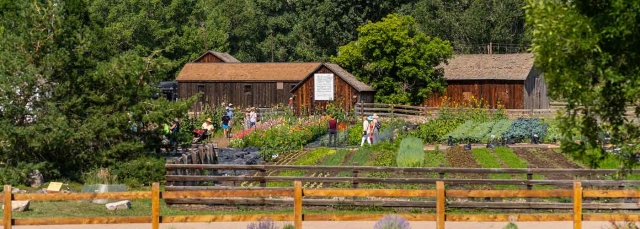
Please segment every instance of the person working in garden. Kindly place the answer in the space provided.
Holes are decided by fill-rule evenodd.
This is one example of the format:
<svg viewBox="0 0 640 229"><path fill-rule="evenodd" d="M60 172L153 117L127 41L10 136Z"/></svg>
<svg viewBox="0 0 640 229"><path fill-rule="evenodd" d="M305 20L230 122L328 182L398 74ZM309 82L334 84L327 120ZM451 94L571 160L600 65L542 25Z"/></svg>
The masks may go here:
<svg viewBox="0 0 640 229"><path fill-rule="evenodd" d="M229 122L228 126L229 132L231 131L231 127L232 127L235 120L234 119L233 104L231 103L229 103L227 108L226 110L226 114L229 118Z"/></svg>
<svg viewBox="0 0 640 229"><path fill-rule="evenodd" d="M337 146L337 133L338 121L332 116L331 116L328 122L328 126L329 140L328 145L331 146L332 138L333 140L334 146Z"/></svg>
<svg viewBox="0 0 640 229"><path fill-rule="evenodd" d="M201 138L200 140L207 138L214 134L214 127L212 124L212 120L211 118L207 118L205 122L202 124L201 129L205 131L204 132L201 136Z"/></svg>
<svg viewBox="0 0 640 229"><path fill-rule="evenodd" d="M361 146L363 146L366 139L370 146L371 145L371 141L369 133L370 125L369 121L372 121L373 119L372 115L367 117L363 117L363 131L362 135Z"/></svg>
<svg viewBox="0 0 640 229"><path fill-rule="evenodd" d="M229 138L230 123L231 119L228 115L228 113L222 117L221 125L223 129L224 133L224 136L227 138Z"/></svg>
<svg viewBox="0 0 640 229"><path fill-rule="evenodd" d="M178 141L178 135L180 127L179 119L177 118L175 118L171 124L170 128L170 138L171 142L169 142L173 145L177 145Z"/></svg>
<svg viewBox="0 0 640 229"><path fill-rule="evenodd" d="M373 123L369 126L371 126L371 131L370 133L372 137L372 144L376 144L380 142L380 131L381 125L379 121L379 116L376 114L374 114L373 117Z"/></svg>

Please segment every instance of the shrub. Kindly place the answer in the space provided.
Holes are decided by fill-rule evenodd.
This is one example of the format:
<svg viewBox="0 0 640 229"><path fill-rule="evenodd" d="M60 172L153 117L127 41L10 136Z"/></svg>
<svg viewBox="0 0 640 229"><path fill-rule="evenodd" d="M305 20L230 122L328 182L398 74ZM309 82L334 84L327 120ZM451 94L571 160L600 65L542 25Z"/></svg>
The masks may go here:
<svg viewBox="0 0 640 229"><path fill-rule="evenodd" d="M375 223L377 224L374 225L374 229L410 229L411 227L408 221L405 219L401 217L396 215L390 216L387 215Z"/></svg>
<svg viewBox="0 0 640 229"><path fill-rule="evenodd" d="M349 144L352 145L360 145L362 137L363 130L362 123L356 123L356 124L350 127L347 132L348 132L348 136Z"/></svg>
<svg viewBox="0 0 640 229"><path fill-rule="evenodd" d="M505 229L518 229L517 225L515 223L511 222L510 222L504 227L502 228Z"/></svg>
<svg viewBox="0 0 640 229"><path fill-rule="evenodd" d="M163 158L156 158L146 156L148 157L142 157L129 161L118 164L112 167L112 173L117 176L120 181L131 187L136 187L142 185L149 185L154 182L159 182L164 181L166 160Z"/></svg>
<svg viewBox="0 0 640 229"><path fill-rule="evenodd" d="M400 145L398 153L396 160L398 167L422 167L424 164L424 157L423 144L421 139L414 137L408 137L403 139Z"/></svg>
<svg viewBox="0 0 640 229"><path fill-rule="evenodd" d="M51 169L52 164L42 163L35 164L31 163L25 163L21 162L14 166L0 167L0 184L11 185L15 186L22 185L28 185L29 172L30 174L34 170L38 170L42 173L45 180L50 177L57 177L60 175L58 171L52 168ZM0 191L3 191L3 186L0 185Z"/></svg>
<svg viewBox="0 0 640 229"><path fill-rule="evenodd" d="M247 226L247 229L278 229L278 226L273 221L269 219L265 219L257 222L253 222Z"/></svg>

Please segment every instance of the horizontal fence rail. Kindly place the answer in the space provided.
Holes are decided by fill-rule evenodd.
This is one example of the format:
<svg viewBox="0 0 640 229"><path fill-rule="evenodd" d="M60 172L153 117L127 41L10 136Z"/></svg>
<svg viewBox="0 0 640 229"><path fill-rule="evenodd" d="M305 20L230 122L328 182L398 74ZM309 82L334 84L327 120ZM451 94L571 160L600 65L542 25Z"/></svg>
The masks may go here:
<svg viewBox="0 0 640 229"><path fill-rule="evenodd" d="M435 214L399 214L410 221L435 221L437 229L445 229L445 221L480 222L534 221L573 221L573 228L578 229L582 228L582 221L619 221L640 219L640 215L622 214L583 214L583 209L590 209L598 204L582 202L584 198L640 198L640 190L583 190L581 181L573 181L572 189L550 190L446 190L444 181L435 181L435 189L425 190L381 189L304 189L301 181L295 181L293 188L228 190L220 189L192 191L160 191L159 183L153 183L151 192L131 192L100 194L11 194L11 186L4 185L4 214L1 222L5 229L10 229L14 225L39 225L151 223L151 229L157 229L161 223L240 221L255 221L267 218L277 221L293 221L295 228L302 229L302 221L373 221L381 219L382 214L303 214L303 206L313 201L322 201L327 199L311 199L309 198L362 197L396 197L427 198L431 200L423 201L412 200L406 202L422 202L424 208L435 208ZM12 200L37 200L48 201L98 199L101 198L126 199L151 199L151 216L117 217L59 218L22 218L14 219L11 214ZM258 197L264 199L275 197L287 197L293 206L293 214L226 215L160 216L160 200L183 198L219 198L221 197L229 199L245 197L241 200ZM571 209L573 213L548 214L447 214L447 208L460 208L471 207L480 208L493 205L498 206L507 204L502 202L484 203L461 203L453 201L448 202L446 198L572 198L571 202L556 206L552 203L519 203L523 208L546 209ZM638 205L632 210L639 210Z"/></svg>

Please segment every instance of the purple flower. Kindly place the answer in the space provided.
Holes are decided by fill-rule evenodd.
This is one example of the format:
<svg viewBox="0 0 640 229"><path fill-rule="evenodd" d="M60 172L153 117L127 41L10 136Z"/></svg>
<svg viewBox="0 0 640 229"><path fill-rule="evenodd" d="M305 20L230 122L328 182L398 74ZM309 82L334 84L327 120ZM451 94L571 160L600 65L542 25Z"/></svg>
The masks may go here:
<svg viewBox="0 0 640 229"><path fill-rule="evenodd" d="M411 229L409 222L405 219L401 217L396 215L392 215L392 216L387 215L375 223L374 229Z"/></svg>
<svg viewBox="0 0 640 229"><path fill-rule="evenodd" d="M278 229L277 225L272 221L269 219L265 219L257 222L254 222L248 225L247 228L248 229Z"/></svg>

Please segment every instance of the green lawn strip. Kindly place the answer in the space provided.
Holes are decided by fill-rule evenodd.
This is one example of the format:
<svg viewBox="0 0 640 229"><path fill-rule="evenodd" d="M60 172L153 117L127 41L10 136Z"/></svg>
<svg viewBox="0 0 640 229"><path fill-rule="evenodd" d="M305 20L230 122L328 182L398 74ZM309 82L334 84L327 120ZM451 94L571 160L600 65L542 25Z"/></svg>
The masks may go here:
<svg viewBox="0 0 640 229"><path fill-rule="evenodd" d="M444 151L428 150L424 152L424 158L425 162L424 163L424 167L440 167L441 164L445 167L449 167L448 166L445 156L444 158ZM431 178L439 178L438 174L432 174L434 173L430 174L427 174L426 177Z"/></svg>
<svg viewBox="0 0 640 229"><path fill-rule="evenodd" d="M369 162L372 157L373 150L369 147L361 147L355 151L351 157L343 166L352 166L355 162L359 166L363 166L370 165ZM349 183L335 183L330 187L337 188L350 188L353 186ZM350 171L342 171L336 176L341 177L351 177L353 173ZM366 176L366 174L362 173L358 176Z"/></svg>
<svg viewBox="0 0 640 229"><path fill-rule="evenodd" d="M321 162L325 157L330 156L336 153L337 151L326 148L318 148L309 152L303 156L298 159L293 165L315 165ZM290 176L297 177L306 175L304 171L290 170L285 171L281 171L278 176ZM267 186L270 187L288 187L292 186L292 182L269 182Z"/></svg>
<svg viewBox="0 0 640 229"><path fill-rule="evenodd" d="M503 168L499 162L491 153L488 149L484 148L478 149L472 149L472 154L476 159L478 163L483 168ZM510 174L489 174L490 179L510 179L512 178ZM517 187L513 185L495 185L495 189L517 189Z"/></svg>
<svg viewBox="0 0 640 229"><path fill-rule="evenodd" d="M527 168L528 163L520 158L514 153L512 149L505 147L495 147L494 151L498 158L504 162L508 166L511 168ZM534 189L546 190L553 189L553 186L534 186ZM533 180L543 180L546 178L539 174L533 174ZM526 174L519 174L518 177L520 179L526 179Z"/></svg>

